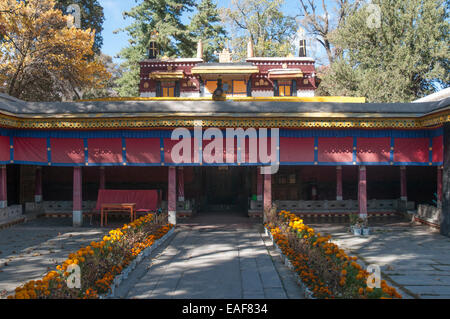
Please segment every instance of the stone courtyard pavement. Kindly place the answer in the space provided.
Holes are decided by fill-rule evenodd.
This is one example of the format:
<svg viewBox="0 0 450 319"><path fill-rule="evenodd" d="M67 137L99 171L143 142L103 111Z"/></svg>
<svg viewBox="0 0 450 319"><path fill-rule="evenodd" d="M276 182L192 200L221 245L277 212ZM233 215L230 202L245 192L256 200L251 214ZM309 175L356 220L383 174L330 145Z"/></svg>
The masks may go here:
<svg viewBox="0 0 450 319"><path fill-rule="evenodd" d="M90 242L100 240L106 232L108 232L118 222L110 223L108 228L100 228L95 221L93 226L89 226L89 221L85 222L86 226L79 228L72 228L72 218L39 218L6 229L0 230L0 298L4 298L13 292L16 287L30 280L35 280L40 279L50 270L54 270L55 266L66 260L69 254L76 251L83 246L89 245Z"/></svg>
<svg viewBox="0 0 450 319"><path fill-rule="evenodd" d="M116 296L120 298L184 298L188 299L231 298L287 298L298 299L304 297L291 272L281 261L268 238L263 233L260 221L251 219L239 214L209 213L199 215L178 224L175 234L148 257L142 261L116 291ZM333 241L352 255L356 255L367 264L378 264L381 268L383 278L394 284L405 298L450 298L450 238L445 237L425 226L413 225L407 221L396 218L390 219L371 219L372 234L367 237L357 237L347 232L348 224L333 220L305 219L305 223L313 227L319 232L332 235ZM123 224L127 220L118 220L110 224L108 228L100 228L97 223L79 228L71 227L71 218L41 218L11 227L0 231L0 299L11 293L16 287L32 279L38 279L67 258L68 254L93 241L99 241L107 231Z"/></svg>
<svg viewBox="0 0 450 319"><path fill-rule="evenodd" d="M261 236L262 225L244 216L208 213L193 218L186 223L181 223L177 229L175 237L162 249L159 255L143 261L118 290L117 296L123 298L147 298L208 299L212 298L223 299L258 299L271 298L276 299L303 298L303 294L295 282L289 269L280 262L272 248Z"/></svg>
<svg viewBox="0 0 450 319"><path fill-rule="evenodd" d="M305 219L305 223L314 228L323 235L330 234L334 242L351 254L359 257L367 264L379 264L382 274L382 279L389 279L401 289L402 295L408 294L412 298L450 298L450 238L440 235L439 232L423 225L415 225L403 219L397 218L386 219L380 218L368 220L372 228L372 234L366 237L357 237L348 232L348 224L332 222L319 222L313 219Z"/></svg>

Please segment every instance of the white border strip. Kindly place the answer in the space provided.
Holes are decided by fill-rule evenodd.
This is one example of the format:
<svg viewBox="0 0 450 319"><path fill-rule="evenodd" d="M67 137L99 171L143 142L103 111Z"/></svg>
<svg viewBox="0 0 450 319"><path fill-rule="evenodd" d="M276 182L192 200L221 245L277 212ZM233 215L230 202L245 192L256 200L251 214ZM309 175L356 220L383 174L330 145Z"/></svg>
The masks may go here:
<svg viewBox="0 0 450 319"><path fill-rule="evenodd" d="M297 283L300 287L305 296L306 299L318 299L314 297L312 292L303 282L301 278L295 271L294 267L288 257L283 254L281 250L276 243L273 238L272 235L265 225L264 230L265 228L265 233L270 239L277 252L280 254L280 257L284 264L292 271Z"/></svg>
<svg viewBox="0 0 450 319"><path fill-rule="evenodd" d="M146 257L147 257L171 236L172 236L175 230L175 227L172 227L164 236L154 242L151 246L146 248L137 255L135 259L125 268L122 271L119 275L115 276L110 288L110 292L106 294L99 295L99 299L104 299L115 298L115 288L119 286L123 280L127 279L130 272L134 270L139 263Z"/></svg>

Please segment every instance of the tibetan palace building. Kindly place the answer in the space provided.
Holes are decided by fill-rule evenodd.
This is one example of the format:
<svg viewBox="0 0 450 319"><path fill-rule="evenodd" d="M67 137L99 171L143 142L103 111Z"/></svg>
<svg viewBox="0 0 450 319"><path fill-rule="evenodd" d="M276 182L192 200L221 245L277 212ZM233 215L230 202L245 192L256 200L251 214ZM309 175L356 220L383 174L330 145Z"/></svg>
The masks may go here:
<svg viewBox="0 0 450 319"><path fill-rule="evenodd" d="M83 214L90 214L95 206L99 189L158 190L162 208L168 211L170 220L175 224L177 218L214 211L232 211L251 216L261 216L264 210L276 204L278 208L305 215L333 215L358 213L362 216L399 213L427 209L437 210L440 217L434 222L447 237L450 232L450 99L420 103L365 103L364 98L338 97L315 97L317 85L314 61L302 49L298 57L254 57L251 44L245 62L232 62L230 53L226 50L219 52L219 63L205 63L202 58L202 46L200 41L196 58L156 58L154 50L149 50L149 58L141 62L140 98L117 98L72 102L26 102L0 94L0 220L32 210L40 210L47 214L64 212L73 214L73 225L82 225ZM179 152L181 138L171 139L174 132L192 137ZM272 174L264 174L260 168L270 165L278 169ZM210 145L218 135L228 139L215 139L215 149ZM184 162L174 158L174 154L183 155Z"/></svg>

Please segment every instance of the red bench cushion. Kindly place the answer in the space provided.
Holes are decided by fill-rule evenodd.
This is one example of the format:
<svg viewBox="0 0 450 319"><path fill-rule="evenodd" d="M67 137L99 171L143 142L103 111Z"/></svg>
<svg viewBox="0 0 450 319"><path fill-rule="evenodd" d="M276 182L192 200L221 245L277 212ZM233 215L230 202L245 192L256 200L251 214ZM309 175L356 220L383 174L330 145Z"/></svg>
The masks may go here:
<svg viewBox="0 0 450 319"><path fill-rule="evenodd" d="M130 203L136 203L136 210L147 210L152 211L157 210L158 206L158 190L108 190L102 189L99 190L97 202L96 207L97 211L101 209L101 205L105 203L111 204Z"/></svg>

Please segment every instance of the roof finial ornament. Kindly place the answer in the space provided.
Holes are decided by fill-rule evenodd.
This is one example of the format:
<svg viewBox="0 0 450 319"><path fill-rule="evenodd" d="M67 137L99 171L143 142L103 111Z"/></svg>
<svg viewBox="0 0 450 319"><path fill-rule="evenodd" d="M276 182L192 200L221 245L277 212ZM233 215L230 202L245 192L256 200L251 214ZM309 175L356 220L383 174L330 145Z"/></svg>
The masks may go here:
<svg viewBox="0 0 450 319"><path fill-rule="evenodd" d="M254 48L252 39L250 38L247 44L247 58L250 58L254 57Z"/></svg>
<svg viewBox="0 0 450 319"><path fill-rule="evenodd" d="M232 61L232 56L234 53L234 51L231 51L230 53L229 49L225 48L220 52L214 51L214 54L219 56L219 63L231 63Z"/></svg>
<svg viewBox="0 0 450 319"><path fill-rule="evenodd" d="M202 59L203 59L203 44L202 39L199 39L197 43L197 58Z"/></svg>
<svg viewBox="0 0 450 319"><path fill-rule="evenodd" d="M158 54L159 54L159 49L157 43L158 32L155 30L151 32L150 40L148 50L148 58L151 59L156 59Z"/></svg>
<svg viewBox="0 0 450 319"><path fill-rule="evenodd" d="M305 57L307 56L306 47L306 36L305 31L304 29L300 27L298 31L298 37L300 38L299 43L299 57Z"/></svg>
<svg viewBox="0 0 450 319"><path fill-rule="evenodd" d="M222 80L219 75L219 77L217 80L217 86L215 90L212 95L213 100L222 100L225 98L224 93L223 87Z"/></svg>

